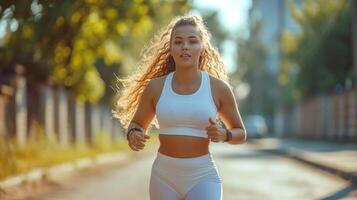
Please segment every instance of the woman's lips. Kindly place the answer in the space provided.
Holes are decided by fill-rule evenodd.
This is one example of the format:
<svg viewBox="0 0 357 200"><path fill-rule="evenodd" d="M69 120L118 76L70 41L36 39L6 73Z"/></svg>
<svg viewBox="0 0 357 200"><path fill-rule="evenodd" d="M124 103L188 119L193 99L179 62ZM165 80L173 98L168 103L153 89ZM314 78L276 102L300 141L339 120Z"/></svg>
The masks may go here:
<svg viewBox="0 0 357 200"><path fill-rule="evenodd" d="M192 56L188 54L181 54L180 57L184 58L188 58Z"/></svg>

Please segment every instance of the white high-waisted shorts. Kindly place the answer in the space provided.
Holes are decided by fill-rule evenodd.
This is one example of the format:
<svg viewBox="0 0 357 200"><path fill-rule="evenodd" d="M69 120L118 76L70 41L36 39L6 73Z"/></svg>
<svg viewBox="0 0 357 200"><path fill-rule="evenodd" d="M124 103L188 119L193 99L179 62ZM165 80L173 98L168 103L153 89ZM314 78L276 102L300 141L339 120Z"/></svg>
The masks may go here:
<svg viewBox="0 0 357 200"><path fill-rule="evenodd" d="M150 199L153 200L207 200L222 200L222 183L215 164L210 153L202 156L191 158L176 158L168 156L158 152L152 167L150 182Z"/></svg>

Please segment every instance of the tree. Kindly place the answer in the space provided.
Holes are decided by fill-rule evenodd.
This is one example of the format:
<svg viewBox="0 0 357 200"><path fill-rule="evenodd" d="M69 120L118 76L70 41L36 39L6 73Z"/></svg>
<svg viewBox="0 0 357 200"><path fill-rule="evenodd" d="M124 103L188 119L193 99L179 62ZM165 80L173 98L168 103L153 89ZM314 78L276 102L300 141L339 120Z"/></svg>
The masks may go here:
<svg viewBox="0 0 357 200"><path fill-rule="evenodd" d="M302 31L299 35L294 35L287 32L283 33L281 39L283 58L280 72L279 83L285 87L286 104L290 104L298 99L333 91L337 85L344 85L347 79L352 79L353 75L352 52L351 17L350 2L346 0L337 1L331 0L308 0L303 2L303 8L299 8L291 2L289 6L293 17L300 26Z"/></svg>
<svg viewBox="0 0 357 200"><path fill-rule="evenodd" d="M248 83L250 87L250 92L246 98L241 103L240 107L243 113L248 114L262 114L268 117L273 116L276 97L276 81L272 74L268 72L266 67L267 49L260 38L261 30L261 23L262 22L250 15L249 24L250 24L249 31L249 38L239 38L237 43L238 49L238 61L239 69L232 75L239 78L241 83Z"/></svg>
<svg viewBox="0 0 357 200"><path fill-rule="evenodd" d="M84 101L93 102L100 100L105 93L113 93L109 86L114 78L114 74L127 73L131 70L125 70L125 66L132 65L138 56L139 50L156 29L173 16L184 13L189 9L186 1L128 1L114 0L110 1L100 0L83 0L73 1L69 0L57 1L53 0L7 1L0 2L1 10L1 22L7 24L7 33L3 39L3 43L0 48L0 70L12 68L17 63L23 64L26 68L29 81L46 81L50 80L56 84L65 86L73 91L78 98Z"/></svg>
<svg viewBox="0 0 357 200"><path fill-rule="evenodd" d="M244 116L245 115L256 114L263 115L267 122L267 124L270 130L274 129L273 117L275 113L276 104L278 97L278 87L275 75L270 69L268 61L269 49L261 38L263 25L259 15L256 14L255 0L249 12L248 25L249 23L248 37L239 37L237 43L238 54L237 55L238 70L233 75L240 83L242 87L238 87L236 92L238 97L240 92L246 93L245 92L249 91L247 96L239 102L240 109ZM238 90L238 88L246 88L243 90Z"/></svg>

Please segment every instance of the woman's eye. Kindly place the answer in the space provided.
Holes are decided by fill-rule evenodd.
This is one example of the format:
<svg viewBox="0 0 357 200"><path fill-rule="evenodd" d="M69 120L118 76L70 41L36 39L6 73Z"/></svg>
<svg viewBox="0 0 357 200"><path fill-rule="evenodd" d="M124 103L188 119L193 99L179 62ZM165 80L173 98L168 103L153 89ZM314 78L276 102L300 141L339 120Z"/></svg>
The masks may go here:
<svg viewBox="0 0 357 200"><path fill-rule="evenodd" d="M181 41L175 41L174 44L181 44Z"/></svg>
<svg viewBox="0 0 357 200"><path fill-rule="evenodd" d="M197 43L197 40L191 40L190 43L195 44L193 43Z"/></svg>

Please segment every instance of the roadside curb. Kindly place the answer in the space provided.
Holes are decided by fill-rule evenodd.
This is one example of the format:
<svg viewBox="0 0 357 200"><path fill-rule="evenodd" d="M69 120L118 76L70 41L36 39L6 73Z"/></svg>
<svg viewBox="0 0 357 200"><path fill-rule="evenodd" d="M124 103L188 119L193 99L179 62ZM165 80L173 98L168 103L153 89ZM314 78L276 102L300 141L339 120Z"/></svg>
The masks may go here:
<svg viewBox="0 0 357 200"><path fill-rule="evenodd" d="M308 158L303 155L305 153L298 152L297 150L291 151L287 150L289 151L284 150L286 151L286 156L288 157L304 163L317 168L323 170L327 172L338 176L346 180L348 180L357 183L357 174L355 173L347 172L341 169L329 166L319 162L312 160Z"/></svg>
<svg viewBox="0 0 357 200"><path fill-rule="evenodd" d="M277 155L281 155L304 163L322 170L327 172L338 176L346 180L351 181L357 183L357 173L353 173L344 171L344 170L326 165L315 160L310 159L306 156L303 154L308 154L308 152L296 149L273 148L260 148L258 143L257 148L258 150L267 152L272 153Z"/></svg>
<svg viewBox="0 0 357 200"><path fill-rule="evenodd" d="M102 154L94 157L88 158L84 158L66 163L42 168L36 168L24 173L8 177L0 181L0 190L20 185L21 184L29 182L33 182L51 178L59 177L69 173L96 166L113 163L118 162L123 162L129 159L129 152L120 152L118 153L112 153Z"/></svg>

